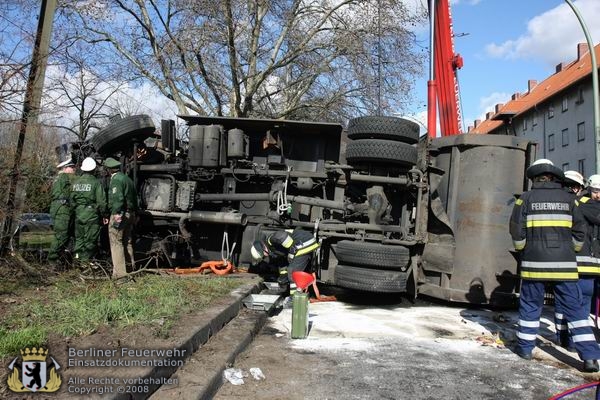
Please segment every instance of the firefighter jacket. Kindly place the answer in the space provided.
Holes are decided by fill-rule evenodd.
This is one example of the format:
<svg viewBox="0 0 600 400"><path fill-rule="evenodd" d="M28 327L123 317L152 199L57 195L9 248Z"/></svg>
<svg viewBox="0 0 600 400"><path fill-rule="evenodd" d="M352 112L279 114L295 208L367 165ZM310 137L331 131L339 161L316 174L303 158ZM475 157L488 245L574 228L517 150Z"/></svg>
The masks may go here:
<svg viewBox="0 0 600 400"><path fill-rule="evenodd" d="M544 281L553 280L557 281L578 280L578 273L575 252L581 251L586 231L586 224L579 208L579 204L575 197L562 189L560 184L555 182L534 182L532 189L524 193L515 202L510 221L510 232L516 250L521 250L521 279Z"/></svg>
<svg viewBox="0 0 600 400"><path fill-rule="evenodd" d="M69 202L72 183L74 175L62 172L60 172L54 181L51 190L51 197L52 201L50 207L50 215L54 220L58 214L63 214L67 215L70 214L70 209Z"/></svg>
<svg viewBox="0 0 600 400"><path fill-rule="evenodd" d="M287 256L289 260L299 256L312 253L319 247L319 244L310 232L299 229L292 230L283 230L277 231L267 237L265 244L267 245L269 253L274 254L272 255L283 257Z"/></svg>
<svg viewBox="0 0 600 400"><path fill-rule="evenodd" d="M108 195L108 205L111 215L120 214L127 212L134 212L138 210L137 192L136 193L133 181L128 176L121 172L116 172L111 177Z"/></svg>
<svg viewBox="0 0 600 400"><path fill-rule="evenodd" d="M577 262L580 275L600 275L600 265L599 261L600 253L600 243L598 239L600 228L600 202L593 200L587 196L582 196L579 200L579 208L587 224L587 230L583 246L581 252L577 254Z"/></svg>

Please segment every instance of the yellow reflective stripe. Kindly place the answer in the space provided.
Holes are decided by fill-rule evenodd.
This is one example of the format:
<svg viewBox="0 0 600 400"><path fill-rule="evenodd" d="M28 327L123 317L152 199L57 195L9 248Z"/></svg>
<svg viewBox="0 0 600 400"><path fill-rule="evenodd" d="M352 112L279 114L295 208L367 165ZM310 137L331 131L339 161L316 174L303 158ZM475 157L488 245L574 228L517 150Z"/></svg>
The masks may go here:
<svg viewBox="0 0 600 400"><path fill-rule="evenodd" d="M295 255L298 256L303 255L309 253L313 251L319 247L319 243L315 243L307 247L301 249L297 251Z"/></svg>
<svg viewBox="0 0 600 400"><path fill-rule="evenodd" d="M576 199L575 201L575 205L578 206L579 206L579 203Z"/></svg>
<svg viewBox="0 0 600 400"><path fill-rule="evenodd" d="M523 204L523 200L519 198L520 199L516 199L515 204L519 206Z"/></svg>
<svg viewBox="0 0 600 400"><path fill-rule="evenodd" d="M287 270L283 269L279 271L279 274L282 275L287 274Z"/></svg>
<svg viewBox="0 0 600 400"><path fill-rule="evenodd" d="M514 248L517 250L521 250L525 247L526 243L526 239L522 239L524 240L517 241L513 241Z"/></svg>
<svg viewBox="0 0 600 400"><path fill-rule="evenodd" d="M525 271L521 271L521 278L542 279L569 279L578 280L579 276L578 272L543 272Z"/></svg>
<svg viewBox="0 0 600 400"><path fill-rule="evenodd" d="M584 196L582 197L578 200L582 203L586 203L591 199L588 197Z"/></svg>
<svg viewBox="0 0 600 400"><path fill-rule="evenodd" d="M579 273L588 274L600 274L600 268L597 266L578 266L578 271Z"/></svg>
<svg viewBox="0 0 600 400"><path fill-rule="evenodd" d="M289 236L283 241L282 246L287 249L290 248L293 244L294 243L293 239Z"/></svg>
<svg viewBox="0 0 600 400"><path fill-rule="evenodd" d="M285 231L289 233L293 233L294 230L292 229L285 229Z"/></svg>
<svg viewBox="0 0 600 400"><path fill-rule="evenodd" d="M526 227L527 226L528 228L535 227L562 227L571 228L572 226L572 221L564 220L530 220L532 221L527 221Z"/></svg>

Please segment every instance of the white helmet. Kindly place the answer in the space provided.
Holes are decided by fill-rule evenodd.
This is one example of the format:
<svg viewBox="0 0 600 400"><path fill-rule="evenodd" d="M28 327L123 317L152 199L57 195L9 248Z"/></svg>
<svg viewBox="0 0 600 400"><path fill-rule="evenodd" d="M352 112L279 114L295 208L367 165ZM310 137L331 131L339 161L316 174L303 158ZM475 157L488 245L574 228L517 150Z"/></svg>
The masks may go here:
<svg viewBox="0 0 600 400"><path fill-rule="evenodd" d="M600 175L598 174L593 174L595 175L591 175L588 180L588 188L600 190Z"/></svg>
<svg viewBox="0 0 600 400"><path fill-rule="evenodd" d="M86 172L93 171L96 167L97 166L96 162L93 158L89 157L88 157L84 159L81 166L81 170Z"/></svg>
<svg viewBox="0 0 600 400"><path fill-rule="evenodd" d="M533 166L544 164L554 165L552 161L548 159L542 159L544 158L536 160L530 165Z"/></svg>
<svg viewBox="0 0 600 400"><path fill-rule="evenodd" d="M257 240L253 242L253 244L250 249L251 254L254 264L255 264L261 261L264 257L265 248L261 240Z"/></svg>
<svg viewBox="0 0 600 400"><path fill-rule="evenodd" d="M565 180L569 180L574 182L578 184L583 187L585 186L585 180L583 176L577 171L571 170L569 170L564 172Z"/></svg>
<svg viewBox="0 0 600 400"><path fill-rule="evenodd" d="M553 175L557 178L562 181L564 178L564 174L562 170L554 165L552 161L548 159L539 159L534 162L527 168L526 173L526 177L533 180L536 176L544 174L549 174Z"/></svg>

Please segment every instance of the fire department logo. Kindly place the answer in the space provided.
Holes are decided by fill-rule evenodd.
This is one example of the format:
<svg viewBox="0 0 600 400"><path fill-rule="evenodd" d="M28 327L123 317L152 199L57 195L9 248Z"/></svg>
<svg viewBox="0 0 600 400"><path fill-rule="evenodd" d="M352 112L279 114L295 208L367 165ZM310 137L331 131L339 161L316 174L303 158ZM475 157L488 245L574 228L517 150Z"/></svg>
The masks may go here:
<svg viewBox="0 0 600 400"><path fill-rule="evenodd" d="M51 359L51 363L46 362L48 355L48 350L43 348L34 348L30 349L20 350L22 359L21 366L21 375L19 371L18 357L14 359L8 367L10 371L7 382L9 389L13 392L55 392L59 389L62 382L61 378L57 372L61 367L53 357L48 357Z"/></svg>

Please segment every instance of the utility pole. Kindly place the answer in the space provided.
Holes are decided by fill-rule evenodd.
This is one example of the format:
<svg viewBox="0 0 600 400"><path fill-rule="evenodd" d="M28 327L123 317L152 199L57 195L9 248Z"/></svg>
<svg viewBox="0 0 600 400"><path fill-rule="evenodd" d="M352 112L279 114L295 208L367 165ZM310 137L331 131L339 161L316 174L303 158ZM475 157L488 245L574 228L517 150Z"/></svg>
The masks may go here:
<svg viewBox="0 0 600 400"><path fill-rule="evenodd" d="M593 97L594 130L596 145L596 174L600 174L600 103L599 94L598 71L594 43L583 17L571 0L565 0L575 14L580 24L585 35L589 50L591 59L592 75Z"/></svg>
<svg viewBox="0 0 600 400"><path fill-rule="evenodd" d="M8 191L8 197L6 205L6 214L0 238L0 255L4 255L8 249L10 241L13 218L15 211L15 205L16 190L20 175L20 165L26 134L32 135L32 129L38 118L49 50L53 20L56 8L56 0L42 0L38 25L24 101L14 162L11 174Z"/></svg>

